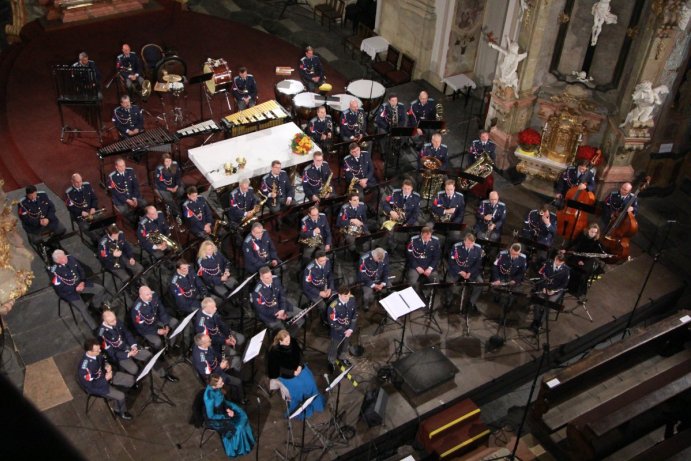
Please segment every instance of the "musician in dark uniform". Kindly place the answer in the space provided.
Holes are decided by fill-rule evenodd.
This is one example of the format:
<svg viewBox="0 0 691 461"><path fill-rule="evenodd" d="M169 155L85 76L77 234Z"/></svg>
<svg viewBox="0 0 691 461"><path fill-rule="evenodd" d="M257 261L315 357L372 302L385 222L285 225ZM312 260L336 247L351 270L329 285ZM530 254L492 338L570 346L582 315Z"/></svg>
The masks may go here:
<svg viewBox="0 0 691 461"><path fill-rule="evenodd" d="M565 258L563 253L559 251L552 262L545 262L539 272L540 279L536 285L537 295L551 302L560 302L569 283L570 269L565 263ZM536 304L533 307L533 320L529 328L537 334L544 320L547 310L544 305Z"/></svg>
<svg viewBox="0 0 691 461"><path fill-rule="evenodd" d="M558 209L564 205L563 199L570 188L577 186L579 190L586 190L592 192L595 190L595 179L594 175L589 168L589 160L580 160L576 166L569 166L559 177L555 185L555 198Z"/></svg>
<svg viewBox="0 0 691 461"><path fill-rule="evenodd" d="M421 162L424 157L437 158L440 162L440 169L447 170L449 165L448 162L448 147L444 144L442 144L442 135L439 133L434 133L431 137L431 143L425 143L419 154L418 161L418 171L423 170Z"/></svg>
<svg viewBox="0 0 691 461"><path fill-rule="evenodd" d="M378 134L390 134L392 128L408 126L407 116L407 112L404 105L398 102L397 94L389 94L387 102L384 102L377 110L375 118L375 122ZM382 152L387 152L388 148L389 136L380 139L380 148Z"/></svg>
<svg viewBox="0 0 691 461"><path fill-rule="evenodd" d="M249 219L255 216L254 209L258 202L258 200L248 178L245 178L239 181L238 187L231 192L229 202L229 207L226 214L232 227L239 227L245 218Z"/></svg>
<svg viewBox="0 0 691 461"><path fill-rule="evenodd" d="M465 281L475 283L479 283L483 282L482 271L482 265L483 251L480 245L475 242L475 236L471 233L467 233L464 238L463 242L459 242L455 243L450 252L448 262L447 281L452 282ZM471 312L477 312L476 304L483 288L479 285L475 285L470 288L470 296L469 300ZM458 296L462 287L459 285L454 285L451 291L453 296ZM450 300L447 295L448 289L445 293L445 304L447 309L450 309ZM461 306L461 312L465 312L465 306Z"/></svg>
<svg viewBox="0 0 691 461"><path fill-rule="evenodd" d="M140 220L137 229L137 237L140 244L147 252L155 258L159 259L163 257L165 251L169 249L167 243L163 241L159 243L154 243L157 234L170 237L170 228L167 223L164 215L153 206L147 206L145 210L145 215Z"/></svg>
<svg viewBox="0 0 691 461"><path fill-rule="evenodd" d="M197 262L198 270L197 274L208 288L221 299L225 299L239 283L231 274L232 266L229 260L220 252L215 244L209 240L205 240L200 246L197 255Z"/></svg>
<svg viewBox="0 0 691 461"><path fill-rule="evenodd" d="M225 323L218 314L215 300L210 297L205 297L201 303L201 308L194 317L194 326L195 334L203 333L211 338L213 348L219 356L223 355L231 358L229 361L231 368L240 371L242 364L240 353L245 342L245 336L238 332L231 330Z"/></svg>
<svg viewBox="0 0 691 461"><path fill-rule="evenodd" d="M122 139L128 138L144 132L144 124L143 111L139 106L131 104L130 96L124 94L120 99L120 105L114 109L112 120Z"/></svg>
<svg viewBox="0 0 691 461"><path fill-rule="evenodd" d="M601 272L604 265L601 259L595 256L589 256L586 254L601 255L606 253L600 243L600 226L596 223L592 223L567 246L567 262L570 269L571 269L568 290L581 300L585 298L588 290L588 280L596 273Z"/></svg>
<svg viewBox="0 0 691 461"><path fill-rule="evenodd" d="M65 191L66 197L65 202L73 222L76 222L80 230L92 243L96 244L99 239L97 232L90 230L90 225L97 214L98 206L98 201L95 193L89 182L83 181L80 173L74 173L71 178L71 186Z"/></svg>
<svg viewBox="0 0 691 461"><path fill-rule="evenodd" d="M367 117L363 109L359 107L359 104L357 100L351 100L349 104L349 108L344 111L341 116L340 127L340 135L343 142L351 141L359 143L362 138L366 135L367 127Z"/></svg>
<svg viewBox="0 0 691 461"><path fill-rule="evenodd" d="M176 304L176 310L186 315L201 307L201 300L208 296L208 290L204 283L194 270L190 270L191 264L183 259L179 259L176 263L176 270L171 279L169 286L170 293Z"/></svg>
<svg viewBox="0 0 691 461"><path fill-rule="evenodd" d="M334 290L333 267L331 261L327 258L326 253L322 250L318 250L315 254L314 260L307 265L303 271L302 284L303 292L312 303L322 299L326 302L332 295ZM320 306L320 312L325 313L326 307ZM322 315L322 319L327 318Z"/></svg>
<svg viewBox="0 0 691 461"><path fill-rule="evenodd" d="M100 311L102 305L106 295L105 288L100 284L87 280L85 272L81 265L74 257L66 255L63 250L56 250L52 253L52 257L54 264L49 269L52 274L51 282L59 298L67 302L79 311L90 330L94 330L97 325L81 297L82 294L94 294L90 304L95 310Z"/></svg>
<svg viewBox="0 0 691 461"><path fill-rule="evenodd" d="M531 240L539 244L547 246L551 246L554 236L556 232L557 220L556 214L550 211L548 203L537 209L531 210L528 214L524 223L521 233L523 237Z"/></svg>
<svg viewBox="0 0 691 461"><path fill-rule="evenodd" d="M230 363L213 349L211 339L207 334L201 333L195 335L194 340L195 344L192 350L192 361L195 369L200 376L204 381L208 381L211 374L220 375L229 387L229 391L233 398L243 402L244 398L244 392L241 379L227 374L231 369Z"/></svg>
<svg viewBox="0 0 691 461"><path fill-rule="evenodd" d="M433 130L427 128L423 134L423 130L417 127L421 121L426 120L430 121L435 121L437 117L437 113L435 100L429 97L428 93L425 91L421 91L418 97L415 101L411 102L407 113L409 126L416 127L415 137L420 137L420 144L424 139L428 139L432 134Z"/></svg>
<svg viewBox="0 0 691 461"><path fill-rule="evenodd" d="M111 224L106 230L106 235L101 238L98 245L98 251L97 256L104 269L111 273L119 279L124 282L144 271L144 267L134 259L134 250L116 224Z"/></svg>
<svg viewBox="0 0 691 461"><path fill-rule="evenodd" d="M271 171L267 174L263 176L260 189L265 196L269 198L266 203L271 213L277 213L280 209L291 205L294 199L294 188L290 181L288 174L281 170L281 162L275 159L271 164Z"/></svg>
<svg viewBox="0 0 691 461"><path fill-rule="evenodd" d="M204 197L200 197L195 186L191 186L186 189L187 199L182 205L183 217L187 223L191 233L196 237L202 239L209 238L212 232L213 216L210 208Z"/></svg>
<svg viewBox="0 0 691 461"><path fill-rule="evenodd" d="M117 406L116 414L123 420L130 420L134 417L127 410L125 393L120 390L113 387L114 386L129 388L135 385L135 377L122 371L114 372L111 366L105 359L101 352L101 347L97 338L88 338L84 343L84 348L85 354L79 363L77 376L79 385L83 389L90 395L101 396L116 402Z"/></svg>
<svg viewBox="0 0 691 461"><path fill-rule="evenodd" d="M353 179L358 179L353 185L363 199L364 196L364 189L375 186L376 182L374 175L374 168L370 154L366 151L362 151L357 143L350 143L349 148L350 154L344 157L343 162L343 167L346 183L349 189Z"/></svg>
<svg viewBox="0 0 691 461"><path fill-rule="evenodd" d="M336 224L337 228L343 233L350 252L354 253L356 250L355 242L356 238L362 235L368 235L369 231L367 227L367 210L365 205L360 203L359 194L355 192L349 195L349 202L343 205L339 212Z"/></svg>
<svg viewBox="0 0 691 461"><path fill-rule="evenodd" d="M324 83L325 77L322 65L319 57L314 55L314 51L312 47L309 46L305 48L305 55L300 59L299 70L303 84L304 84L308 92L315 92L316 89Z"/></svg>
<svg viewBox="0 0 691 461"><path fill-rule="evenodd" d="M513 243L508 250L504 250L499 253L492 266L491 284L490 285L494 290L494 301L500 304L506 309L512 305L514 299L511 293L518 289L519 285L523 282L527 268L527 256L521 252L522 248L520 243Z"/></svg>
<svg viewBox="0 0 691 461"><path fill-rule="evenodd" d="M125 85L128 93L132 93L133 82L137 81L140 89L144 82L144 79L141 74L143 73L142 67L139 59L136 53L132 53L129 45L125 43L122 46L122 53L117 56L116 61L116 68L118 71L119 77Z"/></svg>
<svg viewBox="0 0 691 461"><path fill-rule="evenodd" d="M332 174L329 164L324 162L323 153L317 150L313 155L313 163L307 166L303 171L302 180L303 190L306 200L311 200L317 202L322 198L321 193L322 189ZM333 191L322 197L327 198L333 196Z"/></svg>
<svg viewBox="0 0 691 461"><path fill-rule="evenodd" d="M238 69L238 74L234 77L231 89L237 106L238 111L253 107L256 105L257 95L257 86L256 81L253 75L249 74L246 67L243 66Z"/></svg>
<svg viewBox="0 0 691 461"><path fill-rule="evenodd" d="M111 197L114 208L126 219L132 223L137 223L136 209L147 207L147 202L142 198L139 183L133 168L126 167L124 158L117 158L115 162L115 171L111 172L108 178L108 188L111 193Z"/></svg>
<svg viewBox="0 0 691 461"><path fill-rule="evenodd" d="M438 269L441 258L441 245L438 237L432 235L432 227L423 227L419 235L412 236L407 246L406 257L406 280L407 284L417 289L419 284L419 277L424 277L428 283L437 283L439 280Z"/></svg>
<svg viewBox="0 0 691 461"><path fill-rule="evenodd" d="M479 139L473 140L470 149L469 147L470 159L469 157L468 165L473 163L479 159L485 151L489 156L494 164L496 161L496 145L490 138L490 133L484 130L480 132Z"/></svg>
<svg viewBox="0 0 691 461"><path fill-rule="evenodd" d="M632 188L632 184L628 182L624 182L620 187L618 191L613 191L605 198L602 216L603 229L608 230L608 229L613 217L623 212L632 212L636 217L638 212L638 199L631 194ZM633 200L625 210L623 209L630 200Z"/></svg>
<svg viewBox="0 0 691 461"><path fill-rule="evenodd" d="M89 68L93 70L94 74L94 81L95 87L98 91L98 98L102 100L102 95L100 91L101 81L101 75L98 67L93 60L90 60L88 54L83 51L78 54L78 60L71 66L77 68ZM79 84L83 87L93 82L85 81L80 81ZM91 92L89 88L84 88L82 91L87 94Z"/></svg>
<svg viewBox="0 0 691 461"><path fill-rule="evenodd" d="M159 296L147 286L144 285L139 288L139 297L135 302L130 312L132 322L137 333L145 338L155 350L160 350L163 345L163 340L177 327L179 323L177 319L169 315ZM171 339L171 346L176 343L178 337Z"/></svg>
<svg viewBox="0 0 691 461"><path fill-rule="evenodd" d="M327 315L330 328L330 342L327 354L330 372L335 373L335 364L337 357L347 368L351 365L350 361L346 358L346 353L349 349L350 340L357 327L357 309L355 298L351 295L350 290L345 284L339 288L337 297L329 304Z"/></svg>
<svg viewBox="0 0 691 461"><path fill-rule="evenodd" d="M389 257L387 252L382 248L378 247L361 255L360 259L357 266L357 281L362 285L363 303L363 309L365 312L369 311L370 307L374 300L375 292L380 293L389 285Z"/></svg>
<svg viewBox="0 0 691 461"><path fill-rule="evenodd" d="M421 199L419 194L413 191L413 184L411 180L405 178L400 189L394 189L391 194L386 197L382 203L382 207L386 215L386 220L403 221L399 224L406 226L412 226L417 225L420 215L420 203ZM404 213L406 219L400 219L399 210Z"/></svg>
<svg viewBox="0 0 691 461"><path fill-rule="evenodd" d="M465 205L464 195L459 192L455 191L455 179L446 179L444 186L444 190L438 192L432 204L431 209L435 222L462 224L464 219ZM461 237L461 229L457 230L451 230L447 231L446 238L451 242L459 241Z"/></svg>
<svg viewBox="0 0 691 461"><path fill-rule="evenodd" d="M282 329L286 329L286 321L301 313L302 309L296 307L287 299L283 288L279 278L273 276L269 267L263 266L259 271L259 281L250 295L251 301L257 316L267 327L275 331ZM300 319L296 324L292 325L291 330L296 331L303 325L305 319Z"/></svg>
<svg viewBox="0 0 691 461"><path fill-rule="evenodd" d="M316 143L323 149L328 151L333 142L333 124L332 117L326 113L326 106L321 106L317 108L317 115L310 120L307 127L307 132L313 140Z"/></svg>
<svg viewBox="0 0 691 461"><path fill-rule="evenodd" d="M62 225L55 214L56 210L54 205L46 193L42 191L38 191L34 185L30 185L25 188L25 196L18 202L18 215L21 221L23 227L31 244L35 245L42 241L44 233L48 232L54 237L63 235L66 231L65 227Z"/></svg>
<svg viewBox="0 0 691 461"><path fill-rule="evenodd" d="M246 272L250 274L257 272L263 266L276 267L281 261L278 256L275 246L269 234L264 229L262 224L258 222L253 222L250 233L249 232L242 245Z"/></svg>
<svg viewBox="0 0 691 461"><path fill-rule="evenodd" d="M332 236L328 219L324 213L320 213L318 207L314 206L309 208L309 214L302 218L299 239L302 240L312 239L316 244L303 244L302 255L303 265L306 265L313 257L316 252L322 249L327 252L330 251L332 244Z"/></svg>
<svg viewBox="0 0 691 461"><path fill-rule="evenodd" d="M155 171L154 180L155 187L154 191L168 207L171 214L179 221L180 219L180 203L185 195L185 189L182 180L182 171L177 162L173 160L168 152L161 155L162 163L157 166Z"/></svg>
<svg viewBox="0 0 691 461"><path fill-rule="evenodd" d="M491 191L488 199L482 201L478 207L476 213L476 222L474 230L478 238L493 241L499 241L501 238L502 230L507 214L507 209L505 204L499 201L499 194L495 191Z"/></svg>

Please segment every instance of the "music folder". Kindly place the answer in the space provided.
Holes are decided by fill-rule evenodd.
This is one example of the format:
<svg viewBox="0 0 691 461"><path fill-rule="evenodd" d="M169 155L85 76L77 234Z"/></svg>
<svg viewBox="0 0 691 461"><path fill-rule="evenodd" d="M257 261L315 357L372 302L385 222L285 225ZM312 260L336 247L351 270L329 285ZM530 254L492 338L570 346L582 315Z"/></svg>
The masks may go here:
<svg viewBox="0 0 691 461"><path fill-rule="evenodd" d="M428 129L435 130L443 130L446 126L446 122L442 120L422 120L418 123L417 128L424 130Z"/></svg>
<svg viewBox="0 0 691 461"><path fill-rule="evenodd" d="M407 288L391 294L379 301L379 302L394 321L395 320L416 310L425 306L424 302L411 286Z"/></svg>

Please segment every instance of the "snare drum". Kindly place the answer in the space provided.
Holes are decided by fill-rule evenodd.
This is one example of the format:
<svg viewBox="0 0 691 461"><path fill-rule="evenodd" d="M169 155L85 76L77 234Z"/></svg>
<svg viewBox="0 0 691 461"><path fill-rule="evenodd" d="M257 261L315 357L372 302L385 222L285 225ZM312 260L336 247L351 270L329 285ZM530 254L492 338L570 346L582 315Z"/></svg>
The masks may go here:
<svg viewBox="0 0 691 461"><path fill-rule="evenodd" d="M179 96L182 92L184 89L184 83L182 82L172 82L168 84L169 86L169 91L175 96Z"/></svg>
<svg viewBox="0 0 691 461"><path fill-rule="evenodd" d="M377 109L384 99L385 91L385 87L378 82L371 80L361 79L351 82L346 88L347 93L357 97L362 101L362 108L368 113Z"/></svg>
<svg viewBox="0 0 691 461"><path fill-rule="evenodd" d="M332 117L334 124L339 124L342 112L348 109L351 101L356 100L360 108L362 107L362 101L358 98L352 95L348 94L337 94L332 96L339 98L339 102L333 101L327 101L329 112Z"/></svg>
<svg viewBox="0 0 691 461"><path fill-rule="evenodd" d="M290 108L293 104L293 99L296 95L306 91L304 86L301 81L287 79L279 82L275 85L275 92L276 100L285 108Z"/></svg>
<svg viewBox="0 0 691 461"><path fill-rule="evenodd" d="M295 114L298 120L309 122L314 117L317 115L317 108L323 104L315 102L315 96L319 96L318 94L310 92L303 92L294 96L293 101L293 106Z"/></svg>
<svg viewBox="0 0 691 461"><path fill-rule="evenodd" d="M224 91L229 91L232 80L232 72L229 68L227 62L222 58L215 60L210 58L203 64L203 73L214 73L211 79L205 82L207 90L210 94L213 94Z"/></svg>

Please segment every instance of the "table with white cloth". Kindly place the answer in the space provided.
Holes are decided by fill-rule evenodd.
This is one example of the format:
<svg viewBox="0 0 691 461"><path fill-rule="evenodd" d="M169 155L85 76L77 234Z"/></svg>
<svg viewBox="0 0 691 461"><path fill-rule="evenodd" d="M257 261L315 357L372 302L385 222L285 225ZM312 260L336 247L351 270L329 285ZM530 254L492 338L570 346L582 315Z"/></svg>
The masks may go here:
<svg viewBox="0 0 691 461"><path fill-rule="evenodd" d="M374 36L364 39L361 43L360 50L370 56L374 61L378 53L388 50L389 44L388 40L380 36Z"/></svg>
<svg viewBox="0 0 691 461"><path fill-rule="evenodd" d="M476 83L465 74L459 74L450 76L443 79L444 86L443 91L444 96L446 93L447 86L453 90L452 99L455 100L459 92L464 92L465 96L465 103L467 104L470 93L471 90L476 88Z"/></svg>
<svg viewBox="0 0 691 461"><path fill-rule="evenodd" d="M240 136L235 137L189 150L189 158L209 182L214 189L216 189L236 183L245 178L249 179L266 174L271 170L271 161L276 160L281 162L282 168L292 167L312 161L312 154L319 149L315 144L307 155L298 155L293 153L290 146L293 138L297 133L305 134L294 122L283 124ZM237 157L244 157L247 163L245 167L230 175L226 175L224 168L225 162L230 162L237 167Z"/></svg>

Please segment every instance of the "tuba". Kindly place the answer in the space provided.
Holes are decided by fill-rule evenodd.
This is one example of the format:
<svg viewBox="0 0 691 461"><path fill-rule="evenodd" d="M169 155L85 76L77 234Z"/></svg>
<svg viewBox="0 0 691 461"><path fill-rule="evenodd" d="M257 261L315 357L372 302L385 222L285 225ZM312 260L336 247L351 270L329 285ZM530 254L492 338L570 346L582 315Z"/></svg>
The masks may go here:
<svg viewBox="0 0 691 461"><path fill-rule="evenodd" d="M480 157L464 171L465 173L484 178L486 178L492 174L493 168L493 162L487 153L484 151ZM457 181L458 188L462 190L467 190L477 185L478 182L459 177Z"/></svg>
<svg viewBox="0 0 691 461"><path fill-rule="evenodd" d="M403 224L406 219L406 214L404 210L394 205L391 211L395 211L398 215L398 219L394 220L390 219L385 220L382 224L381 229L386 229L384 230L390 231L397 225Z"/></svg>
<svg viewBox="0 0 691 461"><path fill-rule="evenodd" d="M330 184L333 176L333 172L330 172L330 173L326 181L322 186L320 189L319 194L319 198L323 198L322 199L327 197L333 192L333 188Z"/></svg>
<svg viewBox="0 0 691 461"><path fill-rule="evenodd" d="M429 200L433 199L444 183L444 174L435 173L434 171L440 168L442 164L438 158L429 156L425 156L421 158L420 163L426 170L422 172L422 181L420 191L420 195L425 199Z"/></svg>
<svg viewBox="0 0 691 461"><path fill-rule="evenodd" d="M267 197L263 195L258 189L255 193L260 200L253 208L251 213L244 217L240 223L240 227L244 227L257 219L257 215L260 213L263 206L267 202Z"/></svg>
<svg viewBox="0 0 691 461"><path fill-rule="evenodd" d="M180 246L170 238L159 231L149 233L149 239L155 244L160 244L165 243L169 249L170 249L174 252L177 252Z"/></svg>

